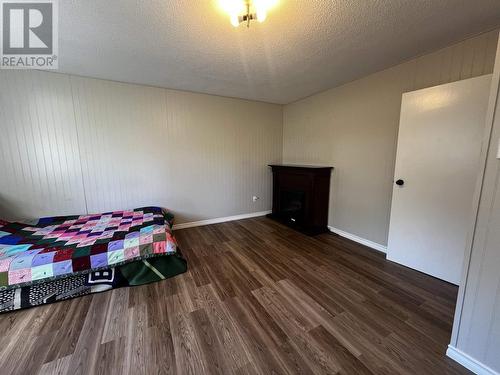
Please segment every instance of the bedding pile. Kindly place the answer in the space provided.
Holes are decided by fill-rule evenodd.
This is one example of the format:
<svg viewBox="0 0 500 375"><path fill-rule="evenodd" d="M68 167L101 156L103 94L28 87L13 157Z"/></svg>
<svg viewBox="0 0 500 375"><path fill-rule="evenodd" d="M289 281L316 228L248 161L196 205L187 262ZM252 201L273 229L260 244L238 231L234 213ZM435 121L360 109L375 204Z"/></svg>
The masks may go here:
<svg viewBox="0 0 500 375"><path fill-rule="evenodd" d="M88 294L126 286L140 285L164 279L185 272L187 268L186 262L183 258L172 234L173 215L158 207L147 207L126 211L118 211L95 215L54 217L40 219L36 225L0 221L0 313L54 302Z"/></svg>

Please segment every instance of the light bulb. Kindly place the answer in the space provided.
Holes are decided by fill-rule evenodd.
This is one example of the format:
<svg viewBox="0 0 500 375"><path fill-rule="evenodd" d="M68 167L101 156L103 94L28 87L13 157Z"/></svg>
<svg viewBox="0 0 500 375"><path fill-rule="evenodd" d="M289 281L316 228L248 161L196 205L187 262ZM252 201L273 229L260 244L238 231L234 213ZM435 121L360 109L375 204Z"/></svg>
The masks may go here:
<svg viewBox="0 0 500 375"><path fill-rule="evenodd" d="M254 4L256 14L258 22L264 22L266 19L268 10L275 6L278 2L278 0L254 0L253 4Z"/></svg>
<svg viewBox="0 0 500 375"><path fill-rule="evenodd" d="M260 23L264 22L267 16L267 13L265 9L258 9L256 13L257 19Z"/></svg>
<svg viewBox="0 0 500 375"><path fill-rule="evenodd" d="M233 14L232 16L231 14L230 20L231 24L235 27L238 27L240 23L239 20L239 18L237 14Z"/></svg>

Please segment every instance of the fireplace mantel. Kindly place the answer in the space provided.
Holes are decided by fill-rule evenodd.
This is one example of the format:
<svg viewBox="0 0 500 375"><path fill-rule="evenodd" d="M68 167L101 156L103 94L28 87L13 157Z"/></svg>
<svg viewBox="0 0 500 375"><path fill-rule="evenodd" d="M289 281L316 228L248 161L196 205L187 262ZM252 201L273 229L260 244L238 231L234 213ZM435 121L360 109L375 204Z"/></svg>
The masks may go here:
<svg viewBox="0 0 500 375"><path fill-rule="evenodd" d="M328 231L328 213L331 172L333 168L328 166L297 165L271 164L273 175L273 208L270 217L309 235L313 235L326 232Z"/></svg>

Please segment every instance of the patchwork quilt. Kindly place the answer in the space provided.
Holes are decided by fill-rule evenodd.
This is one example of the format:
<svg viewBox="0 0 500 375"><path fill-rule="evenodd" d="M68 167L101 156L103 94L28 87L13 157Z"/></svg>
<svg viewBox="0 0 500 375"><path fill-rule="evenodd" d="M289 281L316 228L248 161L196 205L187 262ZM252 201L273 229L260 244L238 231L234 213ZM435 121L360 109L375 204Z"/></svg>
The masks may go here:
<svg viewBox="0 0 500 375"><path fill-rule="evenodd" d="M105 270L136 261L161 256L175 254L177 246L171 230L173 222L173 216L159 207L145 207L127 211L119 211L93 215L55 217L40 219L36 225L0 221L0 291L14 289L96 271Z"/></svg>
<svg viewBox="0 0 500 375"><path fill-rule="evenodd" d="M187 271L187 263L178 250L175 254L136 261L98 271L92 271L86 274L73 275L41 283L0 291L0 313L7 312L52 303L86 295L123 287L142 285L163 280L177 275Z"/></svg>

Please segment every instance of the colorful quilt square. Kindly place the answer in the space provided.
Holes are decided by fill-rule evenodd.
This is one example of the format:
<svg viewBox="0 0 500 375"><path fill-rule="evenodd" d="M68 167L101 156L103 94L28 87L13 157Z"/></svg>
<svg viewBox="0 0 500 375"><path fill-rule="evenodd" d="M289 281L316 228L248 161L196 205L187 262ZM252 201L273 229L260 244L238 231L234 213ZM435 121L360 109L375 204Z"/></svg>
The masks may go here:
<svg viewBox="0 0 500 375"><path fill-rule="evenodd" d="M0 272L0 286L7 286L8 284L8 273L6 272Z"/></svg>
<svg viewBox="0 0 500 375"><path fill-rule="evenodd" d="M105 244L96 244L91 247L90 254L92 255L99 254L107 252L108 248L108 244L107 244L103 243Z"/></svg>
<svg viewBox="0 0 500 375"><path fill-rule="evenodd" d="M91 232L92 233L101 233L105 231L106 229L106 225L100 225L102 226L97 226L92 229Z"/></svg>
<svg viewBox="0 0 500 375"><path fill-rule="evenodd" d="M82 256L84 257L73 258L72 261L73 271L75 272L87 270L91 267L90 260L90 256Z"/></svg>
<svg viewBox="0 0 500 375"><path fill-rule="evenodd" d="M48 253L42 253L35 255L32 262L32 266L39 266L43 265L50 264L53 262L55 256L55 252L50 252Z"/></svg>
<svg viewBox="0 0 500 375"><path fill-rule="evenodd" d="M161 234L165 233L166 229L167 230L165 226L155 225L154 224L153 234Z"/></svg>
<svg viewBox="0 0 500 375"><path fill-rule="evenodd" d="M3 237L10 235L10 233L6 232L0 231L0 238Z"/></svg>
<svg viewBox="0 0 500 375"><path fill-rule="evenodd" d="M139 239L139 244L148 244L153 242L153 234L151 233L152 234L141 235Z"/></svg>
<svg viewBox="0 0 500 375"><path fill-rule="evenodd" d="M177 246L176 246L175 242L171 241L167 241L166 244L166 253L172 254L170 253L175 253L176 251Z"/></svg>
<svg viewBox="0 0 500 375"><path fill-rule="evenodd" d="M35 235L39 235L44 236L49 234L56 229L57 226L46 226L48 227L41 228L39 231L35 232Z"/></svg>
<svg viewBox="0 0 500 375"><path fill-rule="evenodd" d="M75 236L73 236L68 242L67 240L66 245L72 245L77 244L87 239L87 234L79 234Z"/></svg>
<svg viewBox="0 0 500 375"><path fill-rule="evenodd" d="M24 245L12 245L3 247L3 245L0 249L0 258L11 257L15 256L20 253L26 252L31 246L31 245L26 244Z"/></svg>
<svg viewBox="0 0 500 375"><path fill-rule="evenodd" d="M124 250L125 259L132 259L140 256L140 252L139 247L131 247L133 248L128 248Z"/></svg>
<svg viewBox="0 0 500 375"><path fill-rule="evenodd" d="M24 230L23 231L33 232L37 232L40 228L36 227L26 227L22 229Z"/></svg>
<svg viewBox="0 0 500 375"><path fill-rule="evenodd" d="M69 249L65 249L59 250L57 251L54 257L54 262L59 262L69 260L71 259L74 251L75 250L67 248Z"/></svg>
<svg viewBox="0 0 500 375"><path fill-rule="evenodd" d="M13 270L9 271L8 278L9 285L18 284L31 281L31 269L20 269L16 270Z"/></svg>
<svg viewBox="0 0 500 375"><path fill-rule="evenodd" d="M46 264L44 265L37 266L32 268L32 280L37 280L55 276L53 274L53 269L52 264Z"/></svg>
<svg viewBox="0 0 500 375"><path fill-rule="evenodd" d="M167 237L165 232L161 232L163 233L155 234L153 236L153 241L156 242L165 241Z"/></svg>
<svg viewBox="0 0 500 375"><path fill-rule="evenodd" d="M10 265L13 259L14 258L7 258L3 259L0 259L0 272L6 272L10 269Z"/></svg>
<svg viewBox="0 0 500 375"><path fill-rule="evenodd" d="M60 237L61 235L62 237L62 233L51 233L44 236L42 237L46 240L52 240Z"/></svg>
<svg viewBox="0 0 500 375"><path fill-rule="evenodd" d="M26 256L23 255L14 257L12 262L10 265L10 270L17 270L26 268L30 268L32 265L32 261L34 257L34 255L30 255Z"/></svg>
<svg viewBox="0 0 500 375"><path fill-rule="evenodd" d="M114 231L104 231L99 237L99 239L105 239L112 238L114 233Z"/></svg>
<svg viewBox="0 0 500 375"><path fill-rule="evenodd" d="M144 245L140 245L139 248L140 254L144 256L145 255L153 253L152 248L153 250L152 244L146 244Z"/></svg>
<svg viewBox="0 0 500 375"><path fill-rule="evenodd" d="M90 256L91 252L91 246L87 247L76 248L73 253L72 258L77 258L86 256Z"/></svg>
<svg viewBox="0 0 500 375"><path fill-rule="evenodd" d="M108 247L108 251L115 251L120 250L124 248L124 240L116 240L118 241L113 241L109 242Z"/></svg>
<svg viewBox="0 0 500 375"><path fill-rule="evenodd" d="M125 239L132 239L140 237L140 233L136 231L134 232L128 233L125 237Z"/></svg>
<svg viewBox="0 0 500 375"><path fill-rule="evenodd" d="M97 268L104 267L108 265L108 254L106 253L98 253L100 254L91 255L90 257L91 267L93 268Z"/></svg>
<svg viewBox="0 0 500 375"><path fill-rule="evenodd" d="M19 236L10 234L9 235L1 237L0 240L0 244L13 245L15 245L19 243L23 238Z"/></svg>
<svg viewBox="0 0 500 375"><path fill-rule="evenodd" d="M77 243L77 248L89 246L94 245L97 239L97 237L90 237L92 238L88 238L82 241L78 244Z"/></svg>
<svg viewBox="0 0 500 375"><path fill-rule="evenodd" d="M140 242L138 237L134 238L125 238L124 243L124 248L128 248L135 247L139 246Z"/></svg>
<svg viewBox="0 0 500 375"><path fill-rule="evenodd" d="M63 241L68 241L75 237L77 232L65 232L58 238Z"/></svg>
<svg viewBox="0 0 500 375"><path fill-rule="evenodd" d="M53 268L53 272L54 276L63 275L65 275L73 272L72 264L72 260L65 260L63 261L57 262L52 264Z"/></svg>
<svg viewBox="0 0 500 375"><path fill-rule="evenodd" d="M124 254L124 250L116 250L118 251L113 251L108 253L108 264L110 265L115 264L121 262L123 262L125 258Z"/></svg>
<svg viewBox="0 0 500 375"><path fill-rule="evenodd" d="M140 233L141 235L146 234L152 234L155 228L153 225L149 225L151 226L144 227L140 229Z"/></svg>
<svg viewBox="0 0 500 375"><path fill-rule="evenodd" d="M158 254L166 253L165 252L166 249L165 242L155 242L157 243L153 243L153 253Z"/></svg>

